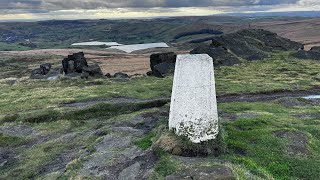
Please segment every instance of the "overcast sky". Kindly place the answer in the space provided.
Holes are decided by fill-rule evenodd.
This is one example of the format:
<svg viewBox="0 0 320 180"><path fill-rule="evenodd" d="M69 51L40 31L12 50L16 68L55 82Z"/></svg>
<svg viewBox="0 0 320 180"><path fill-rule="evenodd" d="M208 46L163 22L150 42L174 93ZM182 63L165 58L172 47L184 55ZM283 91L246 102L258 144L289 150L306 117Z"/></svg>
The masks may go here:
<svg viewBox="0 0 320 180"><path fill-rule="evenodd" d="M4 21L7 20L23 19L27 20L50 19L84 19L107 18L127 18L146 17L169 16L203 15L230 13L269 12L298 11L316 11L320 10L320 0L0 0L0 20Z"/></svg>

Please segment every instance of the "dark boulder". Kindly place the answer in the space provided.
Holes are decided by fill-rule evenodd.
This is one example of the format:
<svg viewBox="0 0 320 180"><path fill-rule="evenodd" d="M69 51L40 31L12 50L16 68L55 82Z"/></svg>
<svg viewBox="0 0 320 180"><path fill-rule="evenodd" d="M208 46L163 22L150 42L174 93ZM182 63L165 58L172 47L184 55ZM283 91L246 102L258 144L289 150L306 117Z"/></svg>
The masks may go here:
<svg viewBox="0 0 320 180"><path fill-rule="evenodd" d="M105 76L108 78L112 78L112 75L109 73L108 72Z"/></svg>
<svg viewBox="0 0 320 180"><path fill-rule="evenodd" d="M173 63L162 63L158 64L153 67L153 71L152 74L157 77L164 77L169 74L173 74L175 69L175 64Z"/></svg>
<svg viewBox="0 0 320 180"><path fill-rule="evenodd" d="M114 74L114 78L129 78L129 75L121 72L116 73Z"/></svg>
<svg viewBox="0 0 320 180"><path fill-rule="evenodd" d="M238 58L231 54L228 50L221 46L219 47L214 47L207 45L201 45L190 52L190 54L207 54L211 57L213 58L214 64L214 65L218 67L221 66L231 66L236 64L240 64L241 62Z"/></svg>
<svg viewBox="0 0 320 180"><path fill-rule="evenodd" d="M48 74L51 69L51 64L48 63L40 65L40 67L32 70L31 74L31 78L38 79L45 78L47 74Z"/></svg>
<svg viewBox="0 0 320 180"><path fill-rule="evenodd" d="M175 64L177 56L178 55L173 52L169 52L165 53L161 53L153 54L150 56L150 65L152 72L150 73L147 74L149 75L154 75L158 77L165 77L165 76L173 73L174 72Z"/></svg>
<svg viewBox="0 0 320 180"><path fill-rule="evenodd" d="M178 55L173 52L169 52L165 53L161 53L153 54L150 56L150 65L152 71L156 65L163 63L175 64L177 56Z"/></svg>
<svg viewBox="0 0 320 180"><path fill-rule="evenodd" d="M62 64L65 74L77 72L78 73L82 73L84 67L88 67L88 64L85 57L83 52L78 52L80 53L75 53L72 55L68 55L68 57L63 59L62 62Z"/></svg>
<svg viewBox="0 0 320 180"><path fill-rule="evenodd" d="M48 74L51 69L51 67L52 67L50 63L48 63L40 65L40 67L42 70L44 74L44 75Z"/></svg>
<svg viewBox="0 0 320 180"><path fill-rule="evenodd" d="M83 69L83 73L87 73L91 76L102 76L103 74L103 73L99 65L97 64L93 64L95 65L84 66Z"/></svg>
<svg viewBox="0 0 320 180"><path fill-rule="evenodd" d="M68 55L68 57L63 59L62 62L63 70L66 76L69 77L76 77L78 76L82 78L87 78L90 76L103 76L103 73L99 65L98 64L88 65L88 64L83 52L78 52L80 53L75 53L71 55Z"/></svg>

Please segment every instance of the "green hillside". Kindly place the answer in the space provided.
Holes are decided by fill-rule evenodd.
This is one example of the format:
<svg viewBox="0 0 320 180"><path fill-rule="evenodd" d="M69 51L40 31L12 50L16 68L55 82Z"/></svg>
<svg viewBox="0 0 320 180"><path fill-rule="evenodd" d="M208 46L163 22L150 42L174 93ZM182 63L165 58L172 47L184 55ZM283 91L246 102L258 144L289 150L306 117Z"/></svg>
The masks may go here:
<svg viewBox="0 0 320 180"><path fill-rule="evenodd" d="M289 53L279 52L264 60L248 62L235 66L217 68L215 72L218 97L218 105L221 127L220 146L225 148L223 153L218 156L198 157L184 157L176 156L155 147L160 138L170 138L171 134L167 131L169 104L173 77L160 79L153 77L138 77L122 82L112 79L101 78L84 80L79 78L73 79L61 78L55 81L25 79L29 73L26 68L58 57L48 56L32 56L26 58L0 57L0 89L0 131L0 152L2 163L0 167L0 179L103 179L107 177L115 177L133 175L142 178L142 174L150 174L149 179L163 179L170 176L176 177L183 172L190 172L196 168L213 170L216 168L225 170L223 176L232 179L316 179L320 176L320 130L320 100L307 100L295 95L300 93L308 95L308 90L317 90L320 84L319 74L320 62L310 60L301 60L291 57ZM259 97L249 102L243 102L240 97L253 92L248 98L252 96ZM265 96L280 91L281 96L272 97L268 100ZM18 77L17 72L23 72ZM229 97L233 102L227 102Z"/></svg>

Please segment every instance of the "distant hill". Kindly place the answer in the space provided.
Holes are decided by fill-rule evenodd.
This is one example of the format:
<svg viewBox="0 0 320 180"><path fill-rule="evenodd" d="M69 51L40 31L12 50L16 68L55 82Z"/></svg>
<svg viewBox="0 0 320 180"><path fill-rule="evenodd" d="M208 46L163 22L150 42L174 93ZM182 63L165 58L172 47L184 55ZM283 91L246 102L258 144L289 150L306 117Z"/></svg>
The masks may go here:
<svg viewBox="0 0 320 180"><path fill-rule="evenodd" d="M268 17L274 16L278 17L279 16L298 17L320 17L320 11L294 11L290 12L264 12L246 13L231 13L223 14L223 16L227 15L231 16L248 17L265 17L270 16Z"/></svg>
<svg viewBox="0 0 320 180"><path fill-rule="evenodd" d="M240 15L238 16L215 16L193 17L177 17L153 19L110 20L105 19L95 20L56 20L33 22L6 22L0 23L0 50L21 50L51 48L70 48L73 43L92 41L117 42L123 44L132 44L143 43L164 42L183 50L190 50L202 43L210 43L209 40L216 36L232 33L244 29L263 29L277 33L281 36L304 44L310 47L320 44L320 18L298 17L283 16L275 17L265 16L249 17Z"/></svg>

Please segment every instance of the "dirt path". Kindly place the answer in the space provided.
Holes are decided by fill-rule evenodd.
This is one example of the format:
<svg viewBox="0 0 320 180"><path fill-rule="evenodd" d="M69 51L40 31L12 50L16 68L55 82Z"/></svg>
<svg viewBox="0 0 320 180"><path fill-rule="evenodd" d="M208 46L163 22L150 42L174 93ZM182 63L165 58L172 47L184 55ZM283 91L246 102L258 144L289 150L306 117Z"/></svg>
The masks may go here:
<svg viewBox="0 0 320 180"><path fill-rule="evenodd" d="M313 95L320 95L320 87L318 87L310 90L292 91L281 91L262 93L258 93L236 94L230 94L218 95L217 98L218 103L239 102L260 102L273 100L281 98L290 97L303 97ZM101 103L119 104L124 103L134 104L137 103L143 103L158 102L169 103L170 101L170 97L166 97L158 99L138 99L122 97L118 97L120 98L116 98L101 100L91 100L79 102L73 102L61 104L61 106L65 107L82 108L86 108Z"/></svg>
<svg viewBox="0 0 320 180"><path fill-rule="evenodd" d="M290 91L280 91L261 93L257 93L237 94L232 94L218 95L217 98L218 102L222 103L231 102L251 102L268 101L286 97L302 97L312 95L319 95L320 93L320 87L319 87L312 89L308 90Z"/></svg>
<svg viewBox="0 0 320 180"><path fill-rule="evenodd" d="M116 98L101 100L92 100L80 102L73 102L61 104L61 106L68 107L81 108L85 108L96 105L97 104L103 103L110 104L136 104L141 103L150 104L154 104L154 107L159 107L164 105L169 102L170 102L170 99L168 98L154 99L137 99L122 97L118 97L120 98Z"/></svg>

